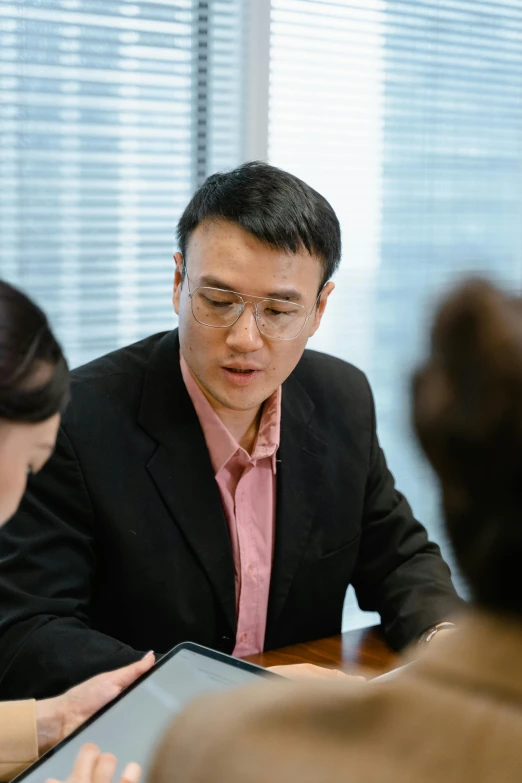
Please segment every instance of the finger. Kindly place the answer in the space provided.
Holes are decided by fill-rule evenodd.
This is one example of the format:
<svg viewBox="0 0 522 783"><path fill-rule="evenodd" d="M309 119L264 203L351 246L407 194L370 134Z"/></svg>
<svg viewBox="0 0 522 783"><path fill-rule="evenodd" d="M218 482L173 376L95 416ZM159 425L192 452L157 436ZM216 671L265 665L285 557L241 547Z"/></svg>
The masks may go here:
<svg viewBox="0 0 522 783"><path fill-rule="evenodd" d="M103 753L99 757L94 769L92 780L87 783L111 783L117 766L117 759L113 754L107 753Z"/></svg>
<svg viewBox="0 0 522 783"><path fill-rule="evenodd" d="M356 679L339 669L331 669L313 664L307 664L298 664L282 665L270 667L270 670L286 678L295 680L308 679Z"/></svg>
<svg viewBox="0 0 522 783"><path fill-rule="evenodd" d="M317 667L315 671L310 671L310 676L324 679L328 679L352 680L364 680L364 678L352 675L338 669L329 669L321 667Z"/></svg>
<svg viewBox="0 0 522 783"><path fill-rule="evenodd" d="M296 680L309 678L318 676L319 667L316 667L310 664L291 664L289 665L281 665L270 667L270 670L288 679Z"/></svg>
<svg viewBox="0 0 522 783"><path fill-rule="evenodd" d="M323 675L328 678L336 679L351 680L355 679L353 676L340 670L332 669L334 670L329 670L328 674Z"/></svg>
<svg viewBox="0 0 522 783"><path fill-rule="evenodd" d="M139 677L150 669L155 664L155 657L153 652L149 652L146 656L139 661L104 675L108 678L112 679L114 685L122 690L129 686Z"/></svg>
<svg viewBox="0 0 522 783"><path fill-rule="evenodd" d="M120 779L120 783L139 783L142 771L140 766L136 763L132 762L126 766Z"/></svg>
<svg viewBox="0 0 522 783"><path fill-rule="evenodd" d="M301 664L292 664L290 665L276 665L267 667L267 670L276 673L280 673L282 674L289 671L294 670L299 670L299 666L305 666Z"/></svg>
<svg viewBox="0 0 522 783"><path fill-rule="evenodd" d="M75 781L75 783L90 783L93 773L93 771L100 756L100 749L95 745L90 743L84 745L79 752L77 757L70 777L70 781Z"/></svg>

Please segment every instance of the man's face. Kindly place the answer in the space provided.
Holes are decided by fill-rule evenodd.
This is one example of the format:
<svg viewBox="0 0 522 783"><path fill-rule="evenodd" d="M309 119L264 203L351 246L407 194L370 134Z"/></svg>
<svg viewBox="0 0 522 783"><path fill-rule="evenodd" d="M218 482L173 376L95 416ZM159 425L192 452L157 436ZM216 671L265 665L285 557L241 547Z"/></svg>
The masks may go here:
<svg viewBox="0 0 522 783"><path fill-rule="evenodd" d="M182 256L175 254L176 266L173 301L175 310L179 317L179 331L181 351L193 375L213 407L241 411L257 409L290 375L302 355L309 337L317 330L329 295L334 286L331 282L323 289L318 305L314 310L323 273L320 261L303 250L295 254L270 248L236 225L228 222L207 222L198 226L190 238L185 259L187 275L181 284ZM253 306L248 304L237 322L228 328L211 328L201 324L193 317L189 295L187 274L192 292L197 286L209 286L233 291L254 297L267 297L293 301L303 305L312 314L300 335L296 339L285 341L271 340L260 333L255 320ZM238 373L239 369L251 372Z"/></svg>

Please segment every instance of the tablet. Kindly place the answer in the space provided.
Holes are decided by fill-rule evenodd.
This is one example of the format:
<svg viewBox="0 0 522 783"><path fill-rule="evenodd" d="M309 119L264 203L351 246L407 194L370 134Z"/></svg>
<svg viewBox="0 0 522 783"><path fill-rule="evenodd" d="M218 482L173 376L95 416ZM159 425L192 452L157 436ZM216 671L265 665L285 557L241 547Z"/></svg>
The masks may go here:
<svg viewBox="0 0 522 783"><path fill-rule="evenodd" d="M403 673L405 669L410 668L413 664L409 663L393 669L385 673L372 678L368 682L369 684L378 683L392 679L394 679L399 676Z"/></svg>
<svg viewBox="0 0 522 783"><path fill-rule="evenodd" d="M173 717L194 697L213 691L225 690L257 681L262 677L278 677L259 667L193 643L182 643L165 655L145 674L112 702L101 710L22 773L14 780L26 783L41 783L51 777L64 782L68 779L78 752L84 743L93 741L102 751L114 753L118 760L118 768L113 780L117 782L126 764L131 761L139 763L146 772L159 739Z"/></svg>

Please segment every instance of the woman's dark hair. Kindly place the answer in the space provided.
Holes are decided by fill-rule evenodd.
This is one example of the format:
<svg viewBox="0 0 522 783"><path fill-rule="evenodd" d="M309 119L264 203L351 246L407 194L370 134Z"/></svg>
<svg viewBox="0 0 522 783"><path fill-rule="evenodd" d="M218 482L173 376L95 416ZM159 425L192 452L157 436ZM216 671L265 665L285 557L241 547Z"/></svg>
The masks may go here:
<svg viewBox="0 0 522 783"><path fill-rule="evenodd" d="M522 580L519 575L522 558L522 300L506 295L484 280L472 280L463 284L445 300L437 313L432 332L430 357L413 379L413 421L421 444L440 480L445 520L458 562L479 604L494 611L522 615Z"/></svg>
<svg viewBox="0 0 522 783"><path fill-rule="evenodd" d="M339 222L333 209L326 199L301 180L287 172L263 162L256 161L246 163L229 172L214 174L208 177L192 198L179 220L177 232L179 248L185 259L189 240L193 231L204 221L228 221L236 224L267 245L293 253L303 249L317 256L323 266L322 287L332 276L339 265L341 253L341 238Z"/></svg>
<svg viewBox="0 0 522 783"><path fill-rule="evenodd" d="M50 328L44 313L22 292L0 279L0 418L31 423L40 422L63 410L69 398L69 372L64 355ZM37 381L42 377L46 379L41 383Z"/></svg>

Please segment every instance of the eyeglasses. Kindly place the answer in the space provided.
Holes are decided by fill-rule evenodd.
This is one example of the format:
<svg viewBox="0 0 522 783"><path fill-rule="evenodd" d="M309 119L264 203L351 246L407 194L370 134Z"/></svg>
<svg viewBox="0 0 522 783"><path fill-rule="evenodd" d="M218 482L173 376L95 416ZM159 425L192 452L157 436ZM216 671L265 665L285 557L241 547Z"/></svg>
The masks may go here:
<svg viewBox="0 0 522 783"><path fill-rule="evenodd" d="M292 340L298 337L301 333L316 307L320 294L309 313L303 305L294 302L269 298L253 297L248 299L236 292L212 287L200 286L191 291L190 282L187 275L189 295L193 317L201 324L213 328L229 328L237 322L243 313L247 304L252 304L256 323L259 330L266 338L277 340ZM260 300L256 302L251 299Z"/></svg>

